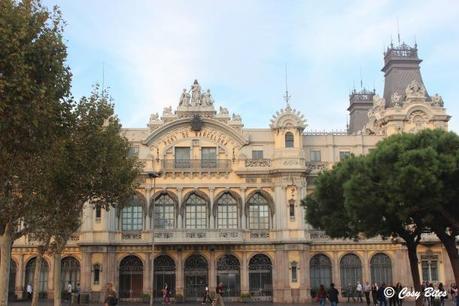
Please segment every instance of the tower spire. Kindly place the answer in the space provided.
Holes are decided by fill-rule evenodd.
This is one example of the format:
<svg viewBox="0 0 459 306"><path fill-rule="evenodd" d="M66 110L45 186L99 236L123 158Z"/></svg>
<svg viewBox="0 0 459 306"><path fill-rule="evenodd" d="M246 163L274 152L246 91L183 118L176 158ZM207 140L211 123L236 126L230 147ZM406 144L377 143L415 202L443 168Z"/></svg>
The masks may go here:
<svg viewBox="0 0 459 306"><path fill-rule="evenodd" d="M398 43L400 46L401 42L400 35L399 24L399 20L397 16L397 31Z"/></svg>
<svg viewBox="0 0 459 306"><path fill-rule="evenodd" d="M285 90L286 88L284 99L286 103L286 106L290 108L289 101L291 97L289 94L288 89L288 77L287 68L287 64L285 64Z"/></svg>

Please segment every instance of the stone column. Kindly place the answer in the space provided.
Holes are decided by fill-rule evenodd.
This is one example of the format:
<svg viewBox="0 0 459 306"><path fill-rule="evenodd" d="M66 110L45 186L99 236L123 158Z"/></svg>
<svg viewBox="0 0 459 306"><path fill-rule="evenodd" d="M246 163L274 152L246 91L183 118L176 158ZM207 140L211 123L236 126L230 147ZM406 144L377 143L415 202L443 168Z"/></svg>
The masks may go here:
<svg viewBox="0 0 459 306"><path fill-rule="evenodd" d="M181 250L178 250L177 253L176 275L176 294L180 294L184 297L184 273L183 258L183 254Z"/></svg>
<svg viewBox="0 0 459 306"><path fill-rule="evenodd" d="M310 278L310 264L309 266L311 255L310 257L310 252L309 247L306 247L300 254L299 272L300 286L300 303L303 303L310 302L310 291L311 287Z"/></svg>
<svg viewBox="0 0 459 306"><path fill-rule="evenodd" d="M210 250L209 263L209 290L211 291L215 291L217 284L216 285L217 280L216 273L216 266L215 251L211 250Z"/></svg>
<svg viewBox="0 0 459 306"><path fill-rule="evenodd" d="M284 218L284 207L283 207L285 204L282 195L283 197L283 187L279 185L276 185L274 189L274 196L275 214L273 220L273 229L278 230L279 235L280 233L279 229L280 230L285 228L283 220ZM277 239L281 239L283 237L276 237Z"/></svg>
<svg viewBox="0 0 459 306"><path fill-rule="evenodd" d="M49 265L48 278L48 298L53 298L54 284L54 262L52 254L49 261L48 260Z"/></svg>
<svg viewBox="0 0 459 306"><path fill-rule="evenodd" d="M241 187L240 189L241 201L242 201L241 206L241 229L244 230L248 228L247 223L247 217L245 213L246 197L246 189L245 187Z"/></svg>
<svg viewBox="0 0 459 306"><path fill-rule="evenodd" d="M151 277L152 262L154 259L154 254L150 253L144 253L145 259L144 269L143 280L143 292L146 293L151 293L151 289L152 289L151 285L151 281L152 275Z"/></svg>
<svg viewBox="0 0 459 306"><path fill-rule="evenodd" d="M24 285L24 280L23 278L25 273L24 270L24 256L23 254L19 256L18 261L16 275L15 286L16 296L20 299L24 298L23 297Z"/></svg>
<svg viewBox="0 0 459 306"><path fill-rule="evenodd" d="M152 229L151 222L151 218L154 217L152 207L149 206L154 202L150 201L151 195L152 197L151 191L146 189L145 191L146 201L145 223L144 231L151 231ZM151 214L150 216L150 212L151 210Z"/></svg>
<svg viewBox="0 0 459 306"><path fill-rule="evenodd" d="M332 267L332 276L333 282L335 283L335 287L340 293L342 288L340 273L340 264L338 258L339 257L337 253L333 252L332 259L331 257Z"/></svg>
<svg viewBox="0 0 459 306"><path fill-rule="evenodd" d="M371 278L370 271L370 264L369 259L368 252L366 249L363 254L363 261L362 263L363 267L362 280L362 285L365 284L366 281L370 282Z"/></svg>
<svg viewBox="0 0 459 306"><path fill-rule="evenodd" d="M241 294L248 294L249 292L249 278L248 261L248 257L247 259L248 254L245 252L242 253L241 273L240 278L241 276Z"/></svg>
<svg viewBox="0 0 459 306"><path fill-rule="evenodd" d="M209 208L210 220L209 227L210 229L214 229L216 228L214 214L213 210L214 198L214 188L209 188L210 200L210 210Z"/></svg>
<svg viewBox="0 0 459 306"><path fill-rule="evenodd" d="M116 290L117 291L119 291L118 285L119 279L118 280L119 276L118 274L117 276L118 268L115 255L115 249L112 247L107 247L107 252L104 258L103 267L103 273L105 282L111 282Z"/></svg>
<svg viewBox="0 0 459 306"><path fill-rule="evenodd" d="M284 294L287 289L289 282L288 252L281 249L277 249L275 253L275 258L272 272L273 276L273 302L276 303L291 302L291 295L287 294Z"/></svg>
<svg viewBox="0 0 459 306"><path fill-rule="evenodd" d="M178 202L177 209L177 224L176 228L178 229L182 229L183 227L183 217L181 213L182 199L182 193L183 189L180 187L178 188L177 189Z"/></svg>
<svg viewBox="0 0 459 306"><path fill-rule="evenodd" d="M89 293L91 290L91 264L92 266L91 258L91 254L89 250L85 248L80 248L81 252L82 252L81 271L80 284L81 292L84 293Z"/></svg>

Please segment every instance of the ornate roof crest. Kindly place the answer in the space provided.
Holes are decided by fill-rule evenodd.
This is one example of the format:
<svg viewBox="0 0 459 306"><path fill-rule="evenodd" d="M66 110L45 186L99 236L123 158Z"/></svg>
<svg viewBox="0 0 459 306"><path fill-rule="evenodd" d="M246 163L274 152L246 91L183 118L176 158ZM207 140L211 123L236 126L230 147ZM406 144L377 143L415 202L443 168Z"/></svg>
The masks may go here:
<svg viewBox="0 0 459 306"><path fill-rule="evenodd" d="M287 107L279 111L272 117L270 126L272 129L287 128L297 128L303 130L307 126L306 121L303 114L287 105Z"/></svg>

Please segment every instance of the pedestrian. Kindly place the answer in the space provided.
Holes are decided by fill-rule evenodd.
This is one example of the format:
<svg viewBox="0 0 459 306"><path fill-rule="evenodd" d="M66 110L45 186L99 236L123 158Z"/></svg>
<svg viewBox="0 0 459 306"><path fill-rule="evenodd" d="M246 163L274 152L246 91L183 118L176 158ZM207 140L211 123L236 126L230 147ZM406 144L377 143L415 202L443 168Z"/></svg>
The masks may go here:
<svg viewBox="0 0 459 306"><path fill-rule="evenodd" d="M31 284L29 283L28 283L26 288L27 294L27 299L30 300L32 299L33 289Z"/></svg>
<svg viewBox="0 0 459 306"><path fill-rule="evenodd" d="M67 290L67 296L69 304L70 305L71 305L72 299L72 294L73 290L72 286L71 281L68 281Z"/></svg>
<svg viewBox="0 0 459 306"><path fill-rule="evenodd" d="M80 284L81 283L77 283L76 288L77 299L77 303L80 304L80 291L81 293Z"/></svg>
<svg viewBox="0 0 459 306"><path fill-rule="evenodd" d="M377 294L377 298L379 302L379 306L387 306L387 302L386 297L384 293L385 287L386 289L385 283L382 283L380 287L378 289Z"/></svg>
<svg viewBox="0 0 459 306"><path fill-rule="evenodd" d="M447 293L444 287L443 283L440 282L438 286L438 290L440 293L440 304L441 306L445 306L445 300L447 297Z"/></svg>
<svg viewBox="0 0 459 306"><path fill-rule="evenodd" d="M319 291L318 289L317 299L320 305L320 306L324 306L325 305L326 297L327 299L327 294L323 284L320 284Z"/></svg>
<svg viewBox="0 0 459 306"><path fill-rule="evenodd" d="M371 292L373 303L376 306L378 303L378 297L377 299L378 291L378 287L377 283L374 283L371 288Z"/></svg>
<svg viewBox="0 0 459 306"><path fill-rule="evenodd" d="M400 282L397 282L396 286L395 291L397 306L402 306L403 302L403 298L401 298L400 299L399 294L403 288Z"/></svg>
<svg viewBox="0 0 459 306"><path fill-rule="evenodd" d="M205 290L203 294L203 299L202 304L206 304L208 300L211 304L213 302L209 294L209 289L207 285L205 286Z"/></svg>
<svg viewBox="0 0 459 306"><path fill-rule="evenodd" d="M170 304L170 291L166 282L165 285L163 289L163 303L166 304Z"/></svg>
<svg viewBox="0 0 459 306"><path fill-rule="evenodd" d="M115 306L118 304L118 300L116 292L113 288L113 287L112 283L107 283L106 286L104 304L104 306Z"/></svg>
<svg viewBox="0 0 459 306"><path fill-rule="evenodd" d="M331 282L330 287L327 293L327 296L330 302L331 306L337 306L337 305L339 302L338 298L339 294L339 291L334 287L334 283L332 283Z"/></svg>
<svg viewBox="0 0 459 306"><path fill-rule="evenodd" d="M389 306L398 306L396 305L397 303L397 298L395 293L395 289L396 290L394 285L393 284L389 286L389 287L393 289L394 293L395 294L390 297L389 298Z"/></svg>
<svg viewBox="0 0 459 306"><path fill-rule="evenodd" d="M347 290L346 288L347 301L349 304L351 297L354 302L356 301L354 295L354 289L352 285L350 284L352 283L348 283Z"/></svg>
<svg viewBox="0 0 459 306"><path fill-rule="evenodd" d="M216 290L216 296L215 300L213 304L215 306L224 306L223 296L224 288L223 284L224 283L220 282L217 287Z"/></svg>
<svg viewBox="0 0 459 306"><path fill-rule="evenodd" d="M356 287L357 298L358 302L363 302L362 295L363 288L362 284L358 280Z"/></svg>
<svg viewBox="0 0 459 306"><path fill-rule="evenodd" d="M451 295L453 303L455 303L455 306L459 306L459 291L457 286L454 282L451 286Z"/></svg>
<svg viewBox="0 0 459 306"><path fill-rule="evenodd" d="M365 296L365 301L366 299L367 306L370 306L371 301L370 300L371 287L369 283L367 282L366 281L363 287L364 292Z"/></svg>

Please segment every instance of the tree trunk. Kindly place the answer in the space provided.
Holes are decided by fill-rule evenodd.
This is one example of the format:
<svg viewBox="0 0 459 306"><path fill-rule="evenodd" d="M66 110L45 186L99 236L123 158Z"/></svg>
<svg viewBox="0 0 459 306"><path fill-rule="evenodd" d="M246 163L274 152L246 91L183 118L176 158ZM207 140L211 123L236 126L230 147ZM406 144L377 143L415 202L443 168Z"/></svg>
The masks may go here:
<svg viewBox="0 0 459 306"><path fill-rule="evenodd" d="M10 272L11 252L13 237L8 225L7 225L4 232L0 237L0 297L0 306L8 306L8 298L9 280Z"/></svg>
<svg viewBox="0 0 459 306"><path fill-rule="evenodd" d="M54 268L53 279L54 285L53 283L54 289L54 306L61 306L61 254L57 252L53 254Z"/></svg>
<svg viewBox="0 0 459 306"><path fill-rule="evenodd" d="M421 282L419 270L418 266L417 249L417 243L412 241L406 241L411 271L413 281L413 285L415 289L418 293L421 289ZM416 300L416 306L421 306L423 305L423 301L422 297L421 297Z"/></svg>
<svg viewBox="0 0 459 306"><path fill-rule="evenodd" d="M40 251L37 256L36 256L33 282L33 291L32 302L31 306L37 306L38 304L40 289L40 278L41 270L43 259L43 255Z"/></svg>
<svg viewBox="0 0 459 306"><path fill-rule="evenodd" d="M442 243L444 245L451 263L452 268L455 279L455 283L459 285L459 253L456 244L455 236L451 236L445 233L440 230L441 231L435 231L436 234Z"/></svg>

